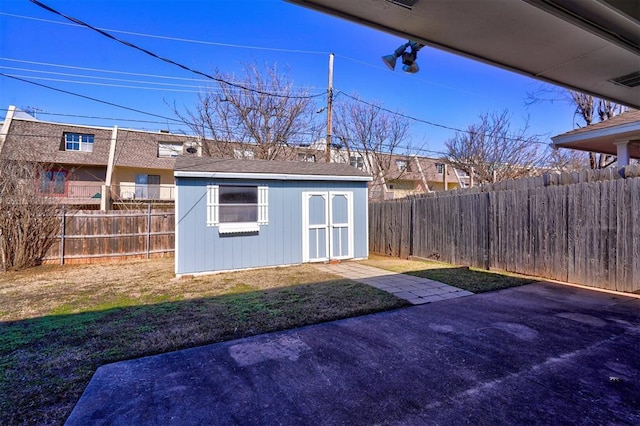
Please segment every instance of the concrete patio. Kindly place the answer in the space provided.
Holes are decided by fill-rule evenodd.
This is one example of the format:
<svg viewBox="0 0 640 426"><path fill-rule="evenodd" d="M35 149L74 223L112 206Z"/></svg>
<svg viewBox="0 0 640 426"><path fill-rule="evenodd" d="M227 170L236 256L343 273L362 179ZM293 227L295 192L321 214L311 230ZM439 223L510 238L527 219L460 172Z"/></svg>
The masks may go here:
<svg viewBox="0 0 640 426"><path fill-rule="evenodd" d="M478 425L517 424L640 424L640 299L547 283L538 283L495 292L457 298L376 314L316 325L106 365L99 368L67 421L67 425L106 424L252 425L347 424L361 425L470 424Z"/></svg>

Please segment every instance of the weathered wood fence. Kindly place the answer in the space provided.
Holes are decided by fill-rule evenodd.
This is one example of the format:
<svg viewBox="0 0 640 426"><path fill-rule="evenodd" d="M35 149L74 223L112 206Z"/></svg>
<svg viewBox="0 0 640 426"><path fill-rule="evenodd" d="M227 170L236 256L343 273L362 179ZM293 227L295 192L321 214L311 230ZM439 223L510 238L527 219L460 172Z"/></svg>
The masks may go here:
<svg viewBox="0 0 640 426"><path fill-rule="evenodd" d="M174 250L174 210L153 210L149 208L145 211L111 211L107 212L93 211L80 211L72 213L63 212L60 218L61 222L61 232L43 260L46 263L86 263L119 258L148 258L172 254Z"/></svg>
<svg viewBox="0 0 640 426"><path fill-rule="evenodd" d="M640 178L635 168L630 168L623 179L615 172L604 172L545 176L491 185L467 190L442 192L404 199L370 204L370 248L372 252L401 257L413 256L439 260L455 264L508 271L613 290L632 292L640 290Z"/></svg>

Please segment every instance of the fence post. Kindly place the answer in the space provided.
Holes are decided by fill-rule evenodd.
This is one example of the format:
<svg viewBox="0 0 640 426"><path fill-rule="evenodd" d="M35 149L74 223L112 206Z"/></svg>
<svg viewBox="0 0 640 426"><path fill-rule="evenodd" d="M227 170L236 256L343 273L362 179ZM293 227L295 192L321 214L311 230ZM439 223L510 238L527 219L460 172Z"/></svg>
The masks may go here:
<svg viewBox="0 0 640 426"><path fill-rule="evenodd" d="M485 237L486 239L486 243L485 248L486 252L484 261L486 270L491 270L492 266L492 261L491 250L493 249L492 244L492 237L495 233L492 228L494 222L493 219L493 213L492 196L490 191L486 193L487 204L486 215L487 213L486 225L487 225Z"/></svg>
<svg viewBox="0 0 640 426"><path fill-rule="evenodd" d="M61 220L60 243L60 265L64 265L65 238L66 228L66 210L65 206L62 206L61 215Z"/></svg>
<svg viewBox="0 0 640 426"><path fill-rule="evenodd" d="M409 254L408 252L409 257L413 256L414 252L414 238L415 228L414 224L415 216L415 199L413 196L410 200L410 211L409 230L410 234L409 247Z"/></svg>
<svg viewBox="0 0 640 426"><path fill-rule="evenodd" d="M150 250L151 228L151 203L148 204L147 215L147 226L146 247L146 258L149 259L150 257Z"/></svg>

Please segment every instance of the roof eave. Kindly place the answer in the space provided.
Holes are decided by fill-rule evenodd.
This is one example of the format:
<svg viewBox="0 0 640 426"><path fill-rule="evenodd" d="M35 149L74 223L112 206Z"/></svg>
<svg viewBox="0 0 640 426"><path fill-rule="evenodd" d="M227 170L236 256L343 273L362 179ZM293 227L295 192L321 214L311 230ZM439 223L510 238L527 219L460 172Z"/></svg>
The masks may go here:
<svg viewBox="0 0 640 426"><path fill-rule="evenodd" d="M622 138L628 135L636 137L633 133L637 131L640 136L640 120L639 122L627 123L600 129L594 129L588 130L588 126L584 131L576 133L574 131L555 136L551 138L554 145L565 144L606 137L618 137Z"/></svg>
<svg viewBox="0 0 640 426"><path fill-rule="evenodd" d="M332 175L312 175L277 173L245 173L193 171L188 171L174 170L174 177L179 178L203 178L234 179L276 180L303 181L355 181L366 182L374 180L371 176Z"/></svg>

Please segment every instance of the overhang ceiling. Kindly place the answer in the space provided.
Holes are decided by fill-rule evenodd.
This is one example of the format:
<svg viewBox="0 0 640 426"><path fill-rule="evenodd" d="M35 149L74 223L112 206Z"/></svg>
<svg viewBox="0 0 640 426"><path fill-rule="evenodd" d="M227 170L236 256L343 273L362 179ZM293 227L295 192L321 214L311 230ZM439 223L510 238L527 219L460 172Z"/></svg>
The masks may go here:
<svg viewBox="0 0 640 426"><path fill-rule="evenodd" d="M640 2L635 0L316 0L286 0L301 5L431 46L485 62L545 81L621 103L636 109L640 109ZM381 56L392 52L380 51Z"/></svg>

